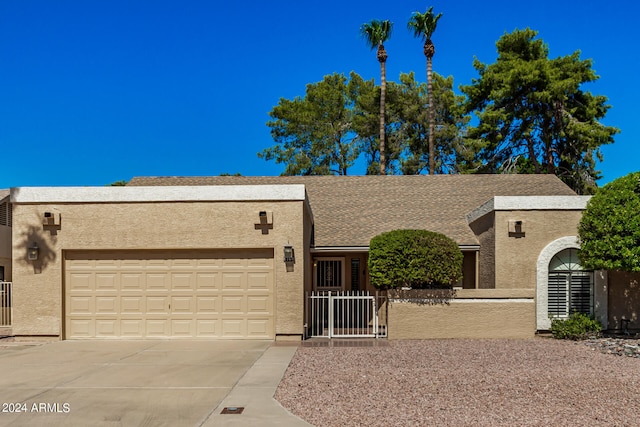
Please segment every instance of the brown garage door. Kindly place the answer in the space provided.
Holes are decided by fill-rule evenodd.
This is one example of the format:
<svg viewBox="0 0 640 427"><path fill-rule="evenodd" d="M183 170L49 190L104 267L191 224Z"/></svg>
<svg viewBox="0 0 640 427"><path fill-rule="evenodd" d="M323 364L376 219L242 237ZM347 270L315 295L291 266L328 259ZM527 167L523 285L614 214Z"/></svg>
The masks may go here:
<svg viewBox="0 0 640 427"><path fill-rule="evenodd" d="M65 253L65 339L111 338L161 338L172 337L195 338L236 338L274 339L274 293L273 250L222 250L218 251L76 251Z"/></svg>

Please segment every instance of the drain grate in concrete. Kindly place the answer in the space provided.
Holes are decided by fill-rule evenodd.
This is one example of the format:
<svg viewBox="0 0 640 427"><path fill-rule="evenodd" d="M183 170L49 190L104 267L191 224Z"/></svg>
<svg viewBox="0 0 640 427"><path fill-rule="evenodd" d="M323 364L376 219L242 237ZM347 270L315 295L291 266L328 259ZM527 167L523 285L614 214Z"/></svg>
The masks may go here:
<svg viewBox="0 0 640 427"><path fill-rule="evenodd" d="M243 412L244 408L245 407L225 407L221 412L221 414L240 414Z"/></svg>

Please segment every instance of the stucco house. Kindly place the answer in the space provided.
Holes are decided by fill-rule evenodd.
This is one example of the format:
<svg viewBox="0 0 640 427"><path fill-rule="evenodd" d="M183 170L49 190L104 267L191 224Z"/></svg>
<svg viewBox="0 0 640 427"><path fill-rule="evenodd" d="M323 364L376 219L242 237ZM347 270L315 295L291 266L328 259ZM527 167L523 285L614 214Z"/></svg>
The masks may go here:
<svg viewBox="0 0 640 427"><path fill-rule="evenodd" d="M406 227L439 231L455 240L464 254L464 279L456 285L455 297L445 304L426 305L397 299L387 305L389 339L448 337L531 337L550 326L549 314L564 316L575 309L595 314L607 328L617 329L623 317L637 322L638 278L617 273L583 271L577 258L577 226L589 197L579 196L553 175L442 175L432 176L186 177L136 177L125 187L24 187L11 189L13 224L12 252L13 306L12 333L17 336L40 336L58 339L176 338L232 338L298 340L306 336L309 319L304 293L311 291L372 290L366 269L369 239L382 232Z"/></svg>

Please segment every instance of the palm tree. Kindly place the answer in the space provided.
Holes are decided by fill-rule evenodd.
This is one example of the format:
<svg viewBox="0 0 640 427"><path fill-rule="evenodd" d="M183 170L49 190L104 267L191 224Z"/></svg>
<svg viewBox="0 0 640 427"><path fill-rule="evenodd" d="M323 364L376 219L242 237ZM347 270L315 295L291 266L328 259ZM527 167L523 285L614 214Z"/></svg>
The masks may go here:
<svg viewBox="0 0 640 427"><path fill-rule="evenodd" d="M428 88L429 118L429 133L428 137L429 151L429 174L434 174L435 168L435 154L433 137L435 125L433 100L432 93L432 59L435 53L435 47L431 38L436 29L437 23L442 14L434 15L432 6L423 14L418 12L414 12L408 23L408 28L416 37L424 40L424 45L423 50L426 57L427 65L427 82Z"/></svg>
<svg viewBox="0 0 640 427"><path fill-rule="evenodd" d="M380 63L381 71L381 84L380 107L380 174L385 176L386 172L385 139L385 109L386 87L386 66L387 54L385 49L383 43L390 39L393 23L388 20L381 21L379 20L372 20L371 22L363 24L360 29L360 33L372 50L377 47L377 58Z"/></svg>

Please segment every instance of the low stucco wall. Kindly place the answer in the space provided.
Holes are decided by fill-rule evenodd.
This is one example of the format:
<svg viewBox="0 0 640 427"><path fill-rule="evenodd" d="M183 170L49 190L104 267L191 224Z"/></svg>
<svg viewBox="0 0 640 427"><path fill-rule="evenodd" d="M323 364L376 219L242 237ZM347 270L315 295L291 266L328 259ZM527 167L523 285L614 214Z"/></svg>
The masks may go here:
<svg viewBox="0 0 640 427"><path fill-rule="evenodd" d="M388 339L479 338L533 338L536 330L535 317L534 291L519 289L479 289L469 290L464 289L456 291L452 299L445 298L437 300L412 298L406 299L390 297L388 311Z"/></svg>

